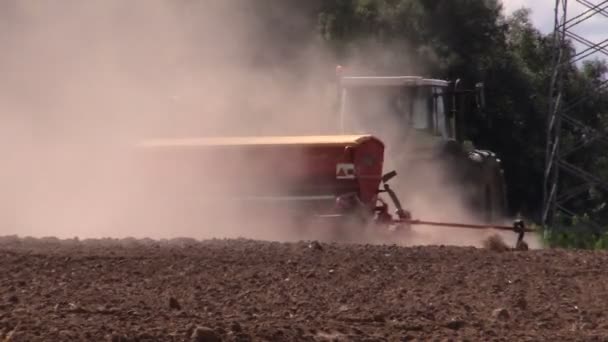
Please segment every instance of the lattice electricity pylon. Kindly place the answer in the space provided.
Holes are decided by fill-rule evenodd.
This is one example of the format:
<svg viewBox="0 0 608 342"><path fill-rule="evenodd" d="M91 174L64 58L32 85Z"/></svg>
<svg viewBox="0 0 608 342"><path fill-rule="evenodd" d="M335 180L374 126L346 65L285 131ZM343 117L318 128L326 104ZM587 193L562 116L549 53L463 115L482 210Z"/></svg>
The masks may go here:
<svg viewBox="0 0 608 342"><path fill-rule="evenodd" d="M577 117L576 107L586 99L588 95L575 99L564 101L564 89L565 75L569 66L591 56L596 55L608 56L608 37L600 42L595 42L574 31L581 24L593 18L601 17L605 19L608 28L608 0L597 1L583 0L574 0L584 8L582 12L570 17L568 0L555 0L553 42L554 46L552 58L553 71L551 75L549 94L550 101L547 119L547 137L543 191L543 199L542 224L547 229L551 229L558 213L567 217L577 216L575 212L567 207L567 203L580 196L589 192L592 188L608 191L608 181L590 173L567 159L578 151L592 144L600 142L608 143L608 131L591 127ZM564 150L561 140L564 136L565 130L575 135L579 139ZM566 43L567 39L579 44L584 49L572 53ZM566 177L571 181L576 180L575 185L567 187L562 180ZM601 229L601 225L593 220L588 220L593 229ZM597 85L598 88L608 88L608 79Z"/></svg>

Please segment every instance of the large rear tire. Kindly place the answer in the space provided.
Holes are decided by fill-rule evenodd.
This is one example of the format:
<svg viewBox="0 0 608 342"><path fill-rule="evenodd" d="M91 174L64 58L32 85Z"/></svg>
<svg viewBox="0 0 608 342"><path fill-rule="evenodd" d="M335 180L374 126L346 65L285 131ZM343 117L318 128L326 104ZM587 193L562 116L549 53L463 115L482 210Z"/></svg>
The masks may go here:
<svg viewBox="0 0 608 342"><path fill-rule="evenodd" d="M504 175L500 161L495 154L489 151L477 150L469 152L465 151L462 145L455 141L446 141L440 150L439 158L450 171L449 183L459 186L464 193L463 198L473 212L477 213L478 219L486 223L498 223L507 215L506 189Z"/></svg>

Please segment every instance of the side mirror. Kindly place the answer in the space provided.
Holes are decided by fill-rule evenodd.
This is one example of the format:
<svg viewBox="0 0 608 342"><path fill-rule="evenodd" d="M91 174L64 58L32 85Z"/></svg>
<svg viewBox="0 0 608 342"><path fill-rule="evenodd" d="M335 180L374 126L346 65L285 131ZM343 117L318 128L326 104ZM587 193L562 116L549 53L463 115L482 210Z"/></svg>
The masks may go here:
<svg viewBox="0 0 608 342"><path fill-rule="evenodd" d="M395 171L391 171L382 176L382 182L385 183L386 183L397 175L397 172Z"/></svg>

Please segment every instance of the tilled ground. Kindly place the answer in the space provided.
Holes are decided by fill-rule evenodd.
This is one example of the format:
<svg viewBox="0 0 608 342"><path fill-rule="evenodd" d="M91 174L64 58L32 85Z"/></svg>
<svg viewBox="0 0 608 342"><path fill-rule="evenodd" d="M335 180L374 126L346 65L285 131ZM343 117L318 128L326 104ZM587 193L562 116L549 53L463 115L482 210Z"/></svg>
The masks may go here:
<svg viewBox="0 0 608 342"><path fill-rule="evenodd" d="M226 341L406 341L410 340L529 341L581 341L608 340L608 278L606 253L547 250L500 252L464 247L410 247L300 243L276 243L245 240L213 240L201 242L186 240L157 241L147 240L92 240L20 239L6 237L0 239L0 341L214 341L220 339Z"/></svg>

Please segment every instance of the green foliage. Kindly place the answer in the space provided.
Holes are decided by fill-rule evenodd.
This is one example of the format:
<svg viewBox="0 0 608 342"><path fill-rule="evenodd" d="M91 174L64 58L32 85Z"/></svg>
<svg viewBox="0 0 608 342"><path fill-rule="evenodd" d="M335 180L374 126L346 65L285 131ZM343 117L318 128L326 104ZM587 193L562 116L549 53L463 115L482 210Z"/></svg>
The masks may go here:
<svg viewBox="0 0 608 342"><path fill-rule="evenodd" d="M604 250L608 249L608 231L595 226L591 220L589 215L570 217L558 216L555 226L544 231L543 240L546 247L553 248L580 249L589 249ZM541 231L539 227L534 228Z"/></svg>
<svg viewBox="0 0 608 342"><path fill-rule="evenodd" d="M580 230L576 228L569 228L571 229L559 231L544 234L544 242L546 247L553 248L578 249L608 250L608 233L595 233L589 230Z"/></svg>

